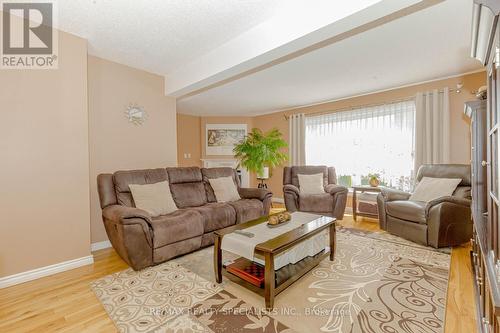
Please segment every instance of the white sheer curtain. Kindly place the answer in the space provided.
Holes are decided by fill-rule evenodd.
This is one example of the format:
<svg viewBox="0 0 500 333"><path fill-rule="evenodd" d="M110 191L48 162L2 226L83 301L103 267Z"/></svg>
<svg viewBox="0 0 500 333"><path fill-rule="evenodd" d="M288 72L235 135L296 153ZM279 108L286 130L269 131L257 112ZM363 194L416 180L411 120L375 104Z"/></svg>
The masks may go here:
<svg viewBox="0 0 500 333"><path fill-rule="evenodd" d="M315 116L306 117L306 137L305 148L307 165L326 165L335 167L340 183L347 186L352 185L366 184L370 175L375 174L380 177L384 185L407 190L411 188L414 163L415 101L406 101Z"/></svg>
<svg viewBox="0 0 500 333"><path fill-rule="evenodd" d="M298 114L294 114L289 117L289 156L290 154L289 162L290 166L301 166L305 164L305 115L302 113Z"/></svg>
<svg viewBox="0 0 500 333"><path fill-rule="evenodd" d="M449 90L446 86L442 92L435 90L431 92L421 93L417 93L416 98L416 142L415 165L415 171L421 164L429 164L450 163L450 120L449 97Z"/></svg>

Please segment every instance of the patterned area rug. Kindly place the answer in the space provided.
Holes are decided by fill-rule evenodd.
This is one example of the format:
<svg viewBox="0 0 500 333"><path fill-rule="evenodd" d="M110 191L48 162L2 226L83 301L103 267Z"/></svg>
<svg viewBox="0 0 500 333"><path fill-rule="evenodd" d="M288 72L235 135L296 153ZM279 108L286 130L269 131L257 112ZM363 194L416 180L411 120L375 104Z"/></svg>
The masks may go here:
<svg viewBox="0 0 500 333"><path fill-rule="evenodd" d="M450 260L449 249L441 251L421 246L383 232L367 232L344 228L340 228L337 234L337 249L335 261L324 260L318 266L276 297L274 311L265 313L261 297L226 279L220 286L214 283L212 262L213 248L208 248L139 272L129 269L106 277L92 283L92 288L119 330L123 332L288 332L294 331L301 332L443 332L446 296ZM225 254L226 259L235 259L229 254Z"/></svg>

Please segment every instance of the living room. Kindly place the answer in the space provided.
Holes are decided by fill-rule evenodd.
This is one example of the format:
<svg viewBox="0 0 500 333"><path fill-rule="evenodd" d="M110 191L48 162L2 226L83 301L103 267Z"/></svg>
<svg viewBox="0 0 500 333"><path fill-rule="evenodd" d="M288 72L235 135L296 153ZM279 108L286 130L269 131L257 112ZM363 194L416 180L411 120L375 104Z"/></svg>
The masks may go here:
<svg viewBox="0 0 500 333"><path fill-rule="evenodd" d="M499 3L493 0L386 0L332 1L237 0L123 1L1 1L2 59L0 70L0 94L5 118L0 128L2 141L1 206L6 214L0 224L0 332L500 332L500 287L498 207L498 136L500 40Z"/></svg>

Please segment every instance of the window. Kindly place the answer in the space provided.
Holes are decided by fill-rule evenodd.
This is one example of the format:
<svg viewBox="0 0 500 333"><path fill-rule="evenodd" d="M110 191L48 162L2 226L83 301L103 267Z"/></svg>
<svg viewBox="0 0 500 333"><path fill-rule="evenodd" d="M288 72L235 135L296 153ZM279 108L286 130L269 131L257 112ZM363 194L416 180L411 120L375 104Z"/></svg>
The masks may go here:
<svg viewBox="0 0 500 333"><path fill-rule="evenodd" d="M377 175L383 185L409 191L411 187L414 164L415 110L415 103L413 100L320 115L306 118L306 132L305 141L306 165L326 165L335 167L339 184L347 186L368 184L370 175Z"/></svg>

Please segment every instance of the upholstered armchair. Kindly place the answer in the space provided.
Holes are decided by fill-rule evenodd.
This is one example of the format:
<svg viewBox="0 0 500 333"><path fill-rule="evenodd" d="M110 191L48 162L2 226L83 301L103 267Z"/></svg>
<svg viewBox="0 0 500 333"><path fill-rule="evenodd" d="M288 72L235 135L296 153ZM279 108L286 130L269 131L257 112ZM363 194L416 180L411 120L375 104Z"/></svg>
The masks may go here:
<svg viewBox="0 0 500 333"><path fill-rule="evenodd" d="M334 217L339 220L343 219L346 203L348 191L346 187L342 186L336 184L336 175L335 168L323 166L293 166L284 168L283 183L283 189L286 208L289 212L299 211L315 213ZM323 173L324 194L309 194L305 195L300 193L300 187L298 177L299 174L309 175Z"/></svg>
<svg viewBox="0 0 500 333"><path fill-rule="evenodd" d="M433 165L422 165L417 172L416 183L420 182L423 177L440 178L457 178L462 179L452 195L438 198L429 202L415 201L410 200L410 193L384 188L377 198L379 215L380 228L393 234L420 244L436 248L459 245L469 240L472 236L471 203L471 171L469 165L451 164L435 164Z"/></svg>

